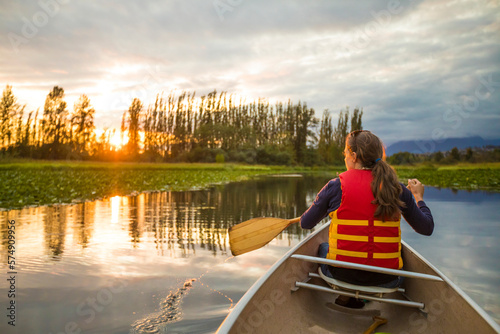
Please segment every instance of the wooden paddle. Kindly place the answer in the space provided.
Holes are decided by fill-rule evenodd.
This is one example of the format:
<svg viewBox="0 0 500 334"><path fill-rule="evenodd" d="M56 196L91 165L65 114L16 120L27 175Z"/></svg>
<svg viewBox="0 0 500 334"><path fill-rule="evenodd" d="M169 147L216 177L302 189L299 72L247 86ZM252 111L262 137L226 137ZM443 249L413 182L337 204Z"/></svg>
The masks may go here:
<svg viewBox="0 0 500 334"><path fill-rule="evenodd" d="M381 317L375 316L373 317L374 323L362 334L372 334L375 329L379 326L388 322L387 319Z"/></svg>
<svg viewBox="0 0 500 334"><path fill-rule="evenodd" d="M271 241L288 226L292 224L300 221L300 217L292 219L270 218L254 218L236 225L229 228L229 240L231 252L234 256L240 255L257 249L265 245Z"/></svg>

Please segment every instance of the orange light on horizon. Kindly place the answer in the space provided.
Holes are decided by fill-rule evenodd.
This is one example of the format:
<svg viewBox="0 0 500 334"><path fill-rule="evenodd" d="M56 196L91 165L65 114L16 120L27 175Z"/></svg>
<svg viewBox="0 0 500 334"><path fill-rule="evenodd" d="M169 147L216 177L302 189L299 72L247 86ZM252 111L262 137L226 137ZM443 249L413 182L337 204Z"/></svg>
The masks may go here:
<svg viewBox="0 0 500 334"><path fill-rule="evenodd" d="M99 140L103 133L106 131L106 137L109 138L109 143L115 150L119 150L120 149L127 144L128 140L129 140L128 136L128 132L126 130L122 135L121 131L114 129L102 129L96 128L94 131L97 139Z"/></svg>
<svg viewBox="0 0 500 334"><path fill-rule="evenodd" d="M125 146L126 146L129 140L128 131L124 131L123 137L121 131L114 129L107 129L105 130L96 128L94 131L97 139L99 140L103 133L106 131L106 135L108 143L116 150L119 150ZM139 131L139 142L140 140L139 146L142 147L142 143L144 143L145 135L144 131Z"/></svg>
<svg viewBox="0 0 500 334"><path fill-rule="evenodd" d="M120 149L125 145L126 145L128 141L128 136L126 131L123 135L123 137L120 131L115 131L110 138L110 144L116 149Z"/></svg>

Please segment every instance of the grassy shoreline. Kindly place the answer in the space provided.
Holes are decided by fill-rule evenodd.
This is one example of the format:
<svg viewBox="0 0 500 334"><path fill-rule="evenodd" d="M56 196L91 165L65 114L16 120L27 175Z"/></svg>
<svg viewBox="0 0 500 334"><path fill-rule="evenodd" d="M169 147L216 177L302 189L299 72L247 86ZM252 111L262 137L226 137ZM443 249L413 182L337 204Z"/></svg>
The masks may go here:
<svg viewBox="0 0 500 334"><path fill-rule="evenodd" d="M31 206L70 203L93 200L120 195L127 195L150 191L177 191L206 188L211 185L239 181L261 175L296 173L322 173L335 177L336 173L344 171L346 167L316 168L227 164L203 164L199 163L189 164L124 163L47 161L12 161L0 163L0 209L17 209L27 206ZM480 189L492 191L500 191L500 162L481 165L432 166L428 165L406 166L396 166L399 178L404 184L407 178L418 178L426 185L438 187L473 190Z"/></svg>
<svg viewBox="0 0 500 334"><path fill-rule="evenodd" d="M470 164L461 163L456 165L445 165L437 166L425 164L421 164L414 166L394 166L397 172L401 182L406 183L408 178L418 178L424 185L442 188L448 188L464 190L484 190L496 192L500 192L500 163Z"/></svg>
<svg viewBox="0 0 500 334"><path fill-rule="evenodd" d="M25 162L11 162L0 164L0 209L17 209L27 206L70 203L101 199L118 195L127 195L150 191L177 191L206 188L211 185L237 181L260 175L287 173L309 172L309 169L272 166L265 166L222 164L169 164L135 163L68 162L66 161L29 161Z"/></svg>

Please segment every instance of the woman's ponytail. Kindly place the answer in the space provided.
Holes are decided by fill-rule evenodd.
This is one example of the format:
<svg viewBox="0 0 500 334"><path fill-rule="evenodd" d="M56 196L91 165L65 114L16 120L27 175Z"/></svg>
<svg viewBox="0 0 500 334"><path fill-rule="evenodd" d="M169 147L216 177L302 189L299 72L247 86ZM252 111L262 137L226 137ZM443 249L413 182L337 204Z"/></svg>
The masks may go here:
<svg viewBox="0 0 500 334"><path fill-rule="evenodd" d="M384 221L387 220L399 220L401 211L400 208L404 206L404 204L399 197L402 191L401 185L398 180L395 170L388 164L385 161L381 160L375 163L372 169L372 175L373 179L371 183L371 189L375 199L372 203L378 205L374 215L378 218Z"/></svg>
<svg viewBox="0 0 500 334"><path fill-rule="evenodd" d="M368 131L354 131L349 134L346 141L347 146L351 151L356 153L356 157L360 160L364 168L371 169L373 179L371 183L371 189L375 199L372 203L378 205L374 215L379 219L384 220L400 220L401 209L405 204L401 201L399 197L402 192L401 184L399 182L395 171L389 164L385 162L385 151L381 140L375 135Z"/></svg>

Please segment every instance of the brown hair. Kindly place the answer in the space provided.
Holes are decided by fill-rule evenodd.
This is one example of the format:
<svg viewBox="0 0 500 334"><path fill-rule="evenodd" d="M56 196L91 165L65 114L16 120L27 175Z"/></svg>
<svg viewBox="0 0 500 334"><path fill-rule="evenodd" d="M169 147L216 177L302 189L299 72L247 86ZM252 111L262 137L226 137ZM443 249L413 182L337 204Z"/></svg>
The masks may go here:
<svg viewBox="0 0 500 334"><path fill-rule="evenodd" d="M384 220L399 220L401 212L400 208L406 205L398 198L402 192L401 185L398 180L396 172L389 164L385 162L385 150L382 141L375 135L369 131L363 130L358 130L350 133L346 140L346 145L350 152L356 153L356 157L360 162L364 168L371 169L373 179L371 183L371 189L375 199L372 203L378 205L374 215L378 218Z"/></svg>

